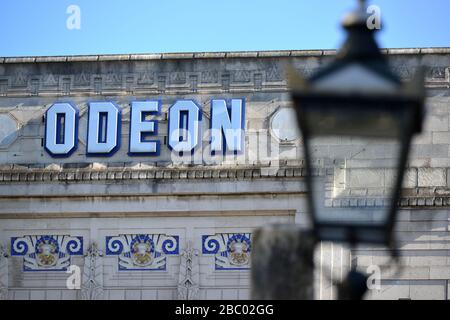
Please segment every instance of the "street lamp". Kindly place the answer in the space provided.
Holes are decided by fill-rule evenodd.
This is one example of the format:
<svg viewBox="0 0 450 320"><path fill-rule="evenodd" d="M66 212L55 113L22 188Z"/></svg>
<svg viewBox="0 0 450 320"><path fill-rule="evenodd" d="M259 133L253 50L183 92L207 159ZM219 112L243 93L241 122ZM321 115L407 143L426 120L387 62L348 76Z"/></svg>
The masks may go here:
<svg viewBox="0 0 450 320"><path fill-rule="evenodd" d="M304 140L304 150L307 178L309 211L313 225L313 231L317 240L344 242L353 246L360 243L391 245L393 231L401 188L412 137L421 131L425 91L422 72L418 72L412 81L404 83L391 71L374 38L374 31L367 26L368 16L364 1L360 1L359 8L345 17L343 24L348 36L333 62L307 79L303 78L292 68L288 70L288 79L300 129Z"/></svg>

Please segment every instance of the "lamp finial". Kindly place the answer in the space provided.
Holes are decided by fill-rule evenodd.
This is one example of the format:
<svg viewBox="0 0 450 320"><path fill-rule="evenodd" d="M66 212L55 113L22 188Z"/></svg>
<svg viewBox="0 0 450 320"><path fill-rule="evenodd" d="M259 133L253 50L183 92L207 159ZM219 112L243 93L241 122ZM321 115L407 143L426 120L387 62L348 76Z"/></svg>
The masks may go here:
<svg viewBox="0 0 450 320"><path fill-rule="evenodd" d="M361 10L364 10L365 9L366 1L364 0L358 0L359 4Z"/></svg>

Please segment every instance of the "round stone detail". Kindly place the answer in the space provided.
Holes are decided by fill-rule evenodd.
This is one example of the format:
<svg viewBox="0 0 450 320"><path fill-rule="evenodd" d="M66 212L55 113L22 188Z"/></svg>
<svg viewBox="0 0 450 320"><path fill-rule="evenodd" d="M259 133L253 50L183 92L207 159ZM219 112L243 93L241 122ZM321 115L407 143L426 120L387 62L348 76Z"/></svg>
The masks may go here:
<svg viewBox="0 0 450 320"><path fill-rule="evenodd" d="M300 138L300 133L297 122L297 117L295 111L291 108L281 108L274 114L271 120L271 129L272 135L281 141L292 141Z"/></svg>
<svg viewBox="0 0 450 320"><path fill-rule="evenodd" d="M17 122L13 117L8 114L0 114L0 148L4 148L9 146L11 144L17 139L18 135L18 131L19 127Z"/></svg>

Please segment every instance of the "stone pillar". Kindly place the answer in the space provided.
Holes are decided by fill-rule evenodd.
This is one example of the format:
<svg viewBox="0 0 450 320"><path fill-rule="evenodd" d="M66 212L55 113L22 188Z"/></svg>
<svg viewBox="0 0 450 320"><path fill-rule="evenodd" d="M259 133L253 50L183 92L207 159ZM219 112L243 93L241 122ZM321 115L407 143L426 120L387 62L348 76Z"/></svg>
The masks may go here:
<svg viewBox="0 0 450 320"><path fill-rule="evenodd" d="M179 300L194 300L198 299L199 289L200 276L199 267L199 251L193 248L192 242L188 241L186 249L182 251L181 256L180 268L179 275L179 281L177 291Z"/></svg>
<svg viewBox="0 0 450 320"><path fill-rule="evenodd" d="M315 271L316 275L315 290L316 294L315 298L318 300L332 300L337 298L337 289L334 285L344 281L351 266L350 255L350 250L344 246L338 243L326 242L318 242L315 253L315 264L316 268Z"/></svg>
<svg viewBox="0 0 450 320"><path fill-rule="evenodd" d="M81 300L102 300L104 292L103 287L103 265L102 260L103 254L98 248L96 243L93 243L85 255L84 263L83 280L81 288Z"/></svg>
<svg viewBox="0 0 450 320"><path fill-rule="evenodd" d="M0 244L0 300L6 300L9 298L8 289L8 281L9 283L8 277L9 273L8 272L8 259L9 255L7 254L6 249L2 246Z"/></svg>
<svg viewBox="0 0 450 320"><path fill-rule="evenodd" d="M269 225L256 230L253 234L252 255L251 284L251 298L265 300L310 300L314 299L314 265L313 258L315 242L310 232L302 229L297 225Z"/></svg>

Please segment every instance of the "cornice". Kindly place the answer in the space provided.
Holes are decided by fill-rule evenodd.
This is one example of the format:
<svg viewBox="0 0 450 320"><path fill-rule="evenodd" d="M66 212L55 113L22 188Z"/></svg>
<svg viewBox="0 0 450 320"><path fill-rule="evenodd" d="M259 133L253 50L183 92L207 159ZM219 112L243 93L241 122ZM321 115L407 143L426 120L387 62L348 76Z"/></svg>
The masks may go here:
<svg viewBox="0 0 450 320"><path fill-rule="evenodd" d="M166 168L162 167L147 168L119 167L98 169L90 167L86 168L71 168L67 169L56 165L45 168L27 168L23 166L12 166L9 169L4 166L0 173L0 183L27 183L52 182L67 182L115 181L132 180L161 179L166 180L191 179L251 179L275 177L278 178L303 177L305 173L303 168L298 166L270 167L272 166L260 167L236 167L232 168L222 167L203 167L199 168L191 167Z"/></svg>
<svg viewBox="0 0 450 320"><path fill-rule="evenodd" d="M17 63L37 63L60 62L124 61L149 60L167 60L190 59L217 59L240 58L269 58L292 57L307 57L328 56L336 54L336 50L329 49L327 50L279 50L257 51L241 51L219 52L189 52L167 53L127 54L86 55L47 56L31 56L9 57L0 57L0 64ZM435 54L450 54L450 47L436 47L434 48L390 48L382 49L382 52L389 55L412 55Z"/></svg>
<svg viewBox="0 0 450 320"><path fill-rule="evenodd" d="M186 180L204 181L208 183L214 183L218 180L238 181L260 179L275 179L279 180L290 179L304 179L306 172L300 160L295 163L284 163L280 166L254 166L214 167L201 166L197 167L158 167L148 168L127 166L110 168L106 167L102 168L91 165L84 168L75 168L77 164L71 164L70 168L57 165L52 165L42 168L37 168L13 165L0 167L0 184L23 184L56 183L83 183L102 182L106 184L111 183L122 183L126 182L143 183L148 180L152 180L177 183L175 181ZM426 208L435 207L450 207L450 189L446 187L418 187L403 189L402 196L399 202L399 207L422 207ZM343 200L333 200L338 208L347 204L337 202L342 201L352 202L350 198ZM323 169L316 169L312 174L321 176L326 174ZM354 200L360 202L360 198Z"/></svg>

